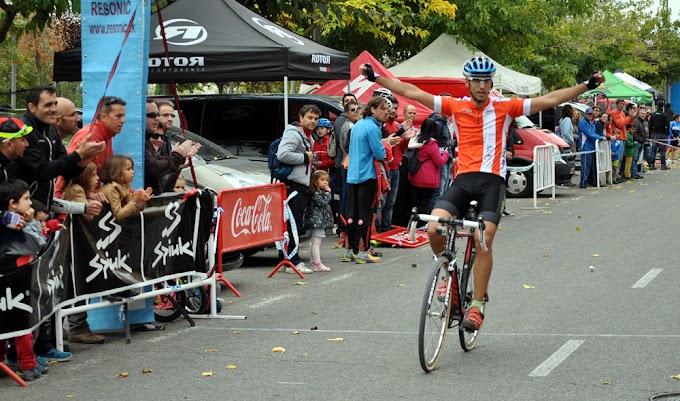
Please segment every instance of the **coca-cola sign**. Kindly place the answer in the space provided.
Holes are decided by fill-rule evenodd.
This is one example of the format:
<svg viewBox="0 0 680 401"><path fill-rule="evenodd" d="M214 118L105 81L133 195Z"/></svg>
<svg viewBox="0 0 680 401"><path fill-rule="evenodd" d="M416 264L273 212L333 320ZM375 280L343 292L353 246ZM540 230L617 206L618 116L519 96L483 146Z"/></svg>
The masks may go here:
<svg viewBox="0 0 680 401"><path fill-rule="evenodd" d="M231 228L232 237L238 237L242 235L265 233L272 230L270 206L273 197L270 193L269 195L259 195L254 205L243 205L243 198L238 199L232 213Z"/></svg>
<svg viewBox="0 0 680 401"><path fill-rule="evenodd" d="M285 225L283 219L283 203L286 196L285 185L278 183L266 185L226 190L218 193L218 205L223 211L220 217L218 236L218 241L221 253L246 249L271 243L283 239L283 234L285 230Z"/></svg>

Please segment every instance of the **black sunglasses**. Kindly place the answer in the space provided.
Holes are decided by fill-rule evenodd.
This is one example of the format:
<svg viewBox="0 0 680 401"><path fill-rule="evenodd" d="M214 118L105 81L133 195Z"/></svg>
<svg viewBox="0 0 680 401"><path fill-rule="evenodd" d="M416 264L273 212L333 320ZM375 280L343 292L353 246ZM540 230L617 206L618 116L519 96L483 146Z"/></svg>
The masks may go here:
<svg viewBox="0 0 680 401"><path fill-rule="evenodd" d="M160 116L160 114L158 113L146 113L146 117L149 118L159 118Z"/></svg>
<svg viewBox="0 0 680 401"><path fill-rule="evenodd" d="M163 134L154 133L149 135L149 137L153 139L164 139L165 135Z"/></svg>
<svg viewBox="0 0 680 401"><path fill-rule="evenodd" d="M125 104L125 103L122 98L116 97L109 97L109 98L104 104L104 106L109 106L115 104Z"/></svg>
<svg viewBox="0 0 680 401"><path fill-rule="evenodd" d="M357 108L353 108L349 110L352 112L356 112L357 110Z"/></svg>

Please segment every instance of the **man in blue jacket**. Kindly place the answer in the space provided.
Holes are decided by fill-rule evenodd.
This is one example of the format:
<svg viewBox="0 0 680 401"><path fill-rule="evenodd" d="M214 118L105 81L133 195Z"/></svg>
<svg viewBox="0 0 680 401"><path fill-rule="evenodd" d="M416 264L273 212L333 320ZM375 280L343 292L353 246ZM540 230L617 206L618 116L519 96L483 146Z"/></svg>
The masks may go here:
<svg viewBox="0 0 680 401"><path fill-rule="evenodd" d="M597 140L607 140L607 137L597 134L593 120L594 116L594 112L592 108L588 108L585 112L585 116L578 122L580 152L586 152L595 150L595 144ZM581 167L580 188L587 188L588 180L588 176L591 169L594 158L594 153L581 154Z"/></svg>

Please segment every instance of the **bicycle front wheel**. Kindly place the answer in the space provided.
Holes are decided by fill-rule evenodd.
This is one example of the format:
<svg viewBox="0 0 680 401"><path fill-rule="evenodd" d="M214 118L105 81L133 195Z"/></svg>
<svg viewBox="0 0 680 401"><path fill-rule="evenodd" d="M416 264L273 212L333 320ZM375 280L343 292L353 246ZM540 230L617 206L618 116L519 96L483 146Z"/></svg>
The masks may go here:
<svg viewBox="0 0 680 401"><path fill-rule="evenodd" d="M420 318L418 346L419 350L419 358L422 369L426 372L430 372L436 367L443 348L448 327L451 305L451 279L448 267L451 260L448 255L441 255L436 263L427 285L422 306Z"/></svg>
<svg viewBox="0 0 680 401"><path fill-rule="evenodd" d="M474 247L474 238L470 237L469 241L471 242L466 253L466 260L461 269L460 280L460 287L462 302L463 300L462 307L463 314L467 311L474 297L474 270L475 252L470 248L470 246ZM460 324L459 329L459 338L462 349L467 352L472 350L475 346L479 335L479 330L469 331L464 328Z"/></svg>

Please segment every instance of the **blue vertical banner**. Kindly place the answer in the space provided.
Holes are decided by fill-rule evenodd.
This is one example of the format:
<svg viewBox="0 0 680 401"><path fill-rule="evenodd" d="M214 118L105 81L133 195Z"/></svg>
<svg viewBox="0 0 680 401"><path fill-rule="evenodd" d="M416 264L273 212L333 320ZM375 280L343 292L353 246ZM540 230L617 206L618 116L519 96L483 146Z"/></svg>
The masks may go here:
<svg viewBox="0 0 680 401"><path fill-rule="evenodd" d="M145 117L148 75L150 0L81 0L81 8L83 111L84 125L93 122L98 104L102 96L116 96L126 101L126 121L121 132L113 140L113 153L130 156L134 160L135 176L132 186L136 189L144 187L144 145Z"/></svg>

